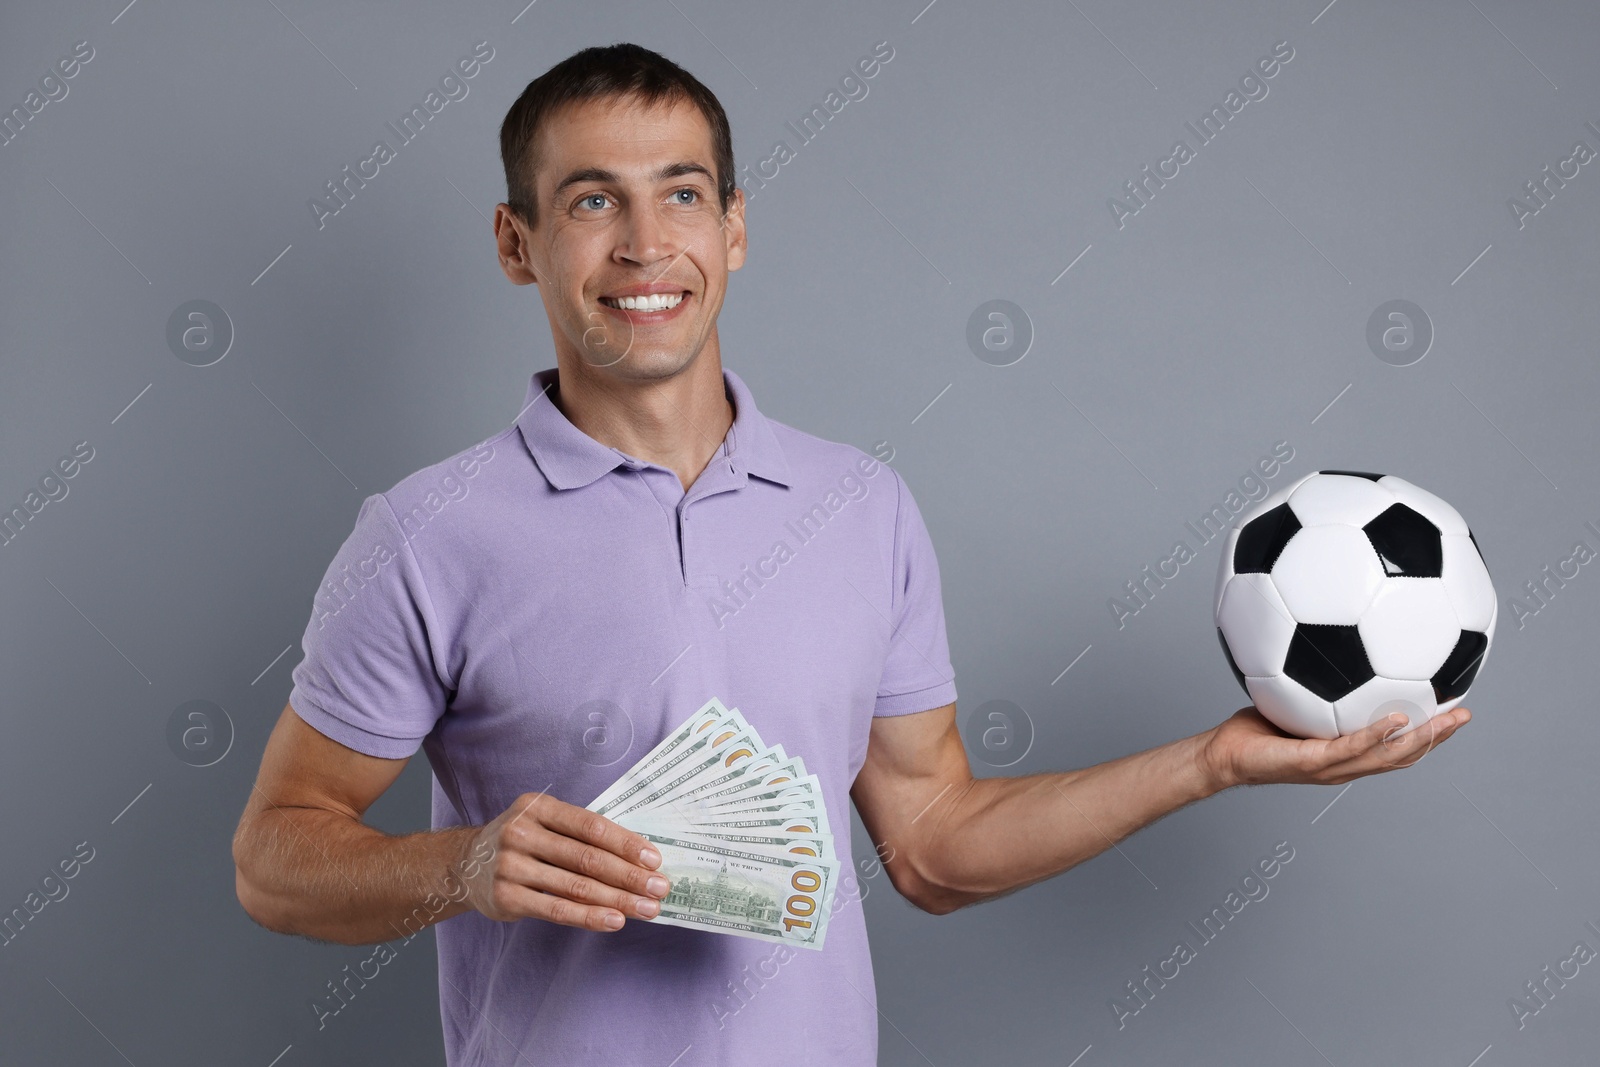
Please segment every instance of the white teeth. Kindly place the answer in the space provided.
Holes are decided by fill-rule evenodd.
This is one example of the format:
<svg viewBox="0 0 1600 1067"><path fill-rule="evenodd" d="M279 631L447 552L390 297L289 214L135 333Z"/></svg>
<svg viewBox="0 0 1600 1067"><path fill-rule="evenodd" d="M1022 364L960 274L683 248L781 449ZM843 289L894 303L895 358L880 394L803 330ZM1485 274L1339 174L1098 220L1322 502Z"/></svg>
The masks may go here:
<svg viewBox="0 0 1600 1067"><path fill-rule="evenodd" d="M636 297L602 298L603 302L615 308L642 311L656 311L675 307L682 301L683 293L669 294L658 294Z"/></svg>

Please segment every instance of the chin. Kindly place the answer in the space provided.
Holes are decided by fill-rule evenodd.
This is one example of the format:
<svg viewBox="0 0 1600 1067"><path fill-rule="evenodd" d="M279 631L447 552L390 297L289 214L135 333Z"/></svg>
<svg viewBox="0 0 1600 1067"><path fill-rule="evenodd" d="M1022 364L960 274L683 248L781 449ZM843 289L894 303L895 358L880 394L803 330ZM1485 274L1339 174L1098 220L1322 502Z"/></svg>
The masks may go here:
<svg viewBox="0 0 1600 1067"><path fill-rule="evenodd" d="M621 379L645 381L667 379L680 373L692 364L698 352L685 352L674 350L641 351L633 350L619 362L609 367L599 368L604 372Z"/></svg>

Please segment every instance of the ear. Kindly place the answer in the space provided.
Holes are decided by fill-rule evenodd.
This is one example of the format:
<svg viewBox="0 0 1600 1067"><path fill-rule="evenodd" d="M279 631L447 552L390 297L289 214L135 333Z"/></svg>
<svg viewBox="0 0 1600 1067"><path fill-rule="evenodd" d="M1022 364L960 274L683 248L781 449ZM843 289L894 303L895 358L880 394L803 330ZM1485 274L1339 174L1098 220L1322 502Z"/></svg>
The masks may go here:
<svg viewBox="0 0 1600 1067"><path fill-rule="evenodd" d="M504 202L496 205L492 226L496 238L498 259L503 272L513 284L522 285L537 283L538 279L534 271L529 255L531 239L522 222Z"/></svg>
<svg viewBox="0 0 1600 1067"><path fill-rule="evenodd" d="M736 188L731 199L728 211L724 216L722 225L728 271L738 270L744 263L747 251L747 236L745 224L745 209L746 203L743 190Z"/></svg>

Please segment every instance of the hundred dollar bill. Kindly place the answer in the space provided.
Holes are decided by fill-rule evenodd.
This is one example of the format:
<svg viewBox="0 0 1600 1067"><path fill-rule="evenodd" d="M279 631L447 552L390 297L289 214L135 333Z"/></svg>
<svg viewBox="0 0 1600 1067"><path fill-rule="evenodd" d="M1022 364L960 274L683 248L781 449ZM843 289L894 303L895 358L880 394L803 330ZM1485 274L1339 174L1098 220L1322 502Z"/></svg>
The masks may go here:
<svg viewBox="0 0 1600 1067"><path fill-rule="evenodd" d="M811 832L803 829L718 827L678 822L663 812L651 812L629 822L629 828L639 832L641 828L686 841L708 840L724 845L731 844L756 850L792 853L830 859L835 859L833 834L828 832Z"/></svg>
<svg viewBox="0 0 1600 1067"><path fill-rule="evenodd" d="M612 802L613 806L601 812L616 820L633 811L648 809L686 787L714 776L727 760L737 760L755 755L761 746L750 730L734 730L730 720L708 731L709 745L696 751L697 746L692 742L683 749L686 757L667 770L639 783L640 789L627 791Z"/></svg>
<svg viewBox="0 0 1600 1067"><path fill-rule="evenodd" d="M684 743L714 727L729 716L729 710L715 696L647 753L590 803L589 810L595 810L635 783L648 777Z"/></svg>
<svg viewBox="0 0 1600 1067"><path fill-rule="evenodd" d="M708 828L774 828L806 827L810 829L796 832L831 832L824 807L819 805L803 807L797 805L770 812L747 815L736 814L712 820L701 820L695 825Z"/></svg>
<svg viewBox="0 0 1600 1067"><path fill-rule="evenodd" d="M745 810L758 805L778 804L794 800L801 800L820 796L820 785L815 775L808 775L803 778L772 783L757 791L739 794L712 805L712 811L725 811L733 809Z"/></svg>
<svg viewBox="0 0 1600 1067"><path fill-rule="evenodd" d="M698 819L723 806L735 806L741 798L756 796L763 791L794 779L794 768L799 760L786 760L775 763L771 759L759 758L749 762L727 775L668 798L659 807L669 807L681 816L692 819Z"/></svg>
<svg viewBox="0 0 1600 1067"><path fill-rule="evenodd" d="M825 807L824 799L818 794L805 794L751 802L697 813L695 821L718 822L730 819L799 811L822 811Z"/></svg>
<svg viewBox="0 0 1600 1067"><path fill-rule="evenodd" d="M737 831L720 832L703 828L691 829L684 831L695 837L757 850L792 854L832 860L837 858L833 846L833 834L820 832L815 834L787 833L777 835Z"/></svg>
<svg viewBox="0 0 1600 1067"><path fill-rule="evenodd" d="M680 811L707 806L717 797L730 796L742 790L755 788L770 775L795 762L788 759L781 744L757 753L739 749L731 749L723 754L722 763L713 777L690 782L672 794L659 800L653 807L673 807Z"/></svg>
<svg viewBox="0 0 1600 1067"><path fill-rule="evenodd" d="M710 739L710 749L696 753L666 774L660 774L644 784L647 786L605 814L615 819L666 804L668 798L684 789L715 775L730 753L735 759L743 752L756 753L761 743L745 729L733 729L728 725L715 728Z"/></svg>
<svg viewBox="0 0 1600 1067"><path fill-rule="evenodd" d="M799 757L781 758L781 746L777 746L773 758L762 757L738 767L728 775L696 787L673 798L698 809L707 809L736 802L741 798L754 795L806 776L803 761Z"/></svg>
<svg viewBox="0 0 1600 1067"><path fill-rule="evenodd" d="M631 772L587 807L604 815L631 807L635 798L649 791L665 775L674 775L686 767L696 767L719 747L740 734L743 728L733 716L726 714L714 719L704 709L701 714L681 727L638 765L638 773Z"/></svg>
<svg viewBox="0 0 1600 1067"><path fill-rule="evenodd" d="M726 830L748 830L805 834L826 833L831 832L825 815L821 810L773 815L750 819L737 819L711 823L699 822L694 825L703 832L722 832Z"/></svg>
<svg viewBox="0 0 1600 1067"><path fill-rule="evenodd" d="M650 808L676 804L682 798L721 783L725 785L738 779L748 767L769 765L774 757L773 749L767 749L754 729L747 726L737 735L718 745L714 753L715 759L702 762L692 775L677 777L649 804Z"/></svg>
<svg viewBox="0 0 1600 1067"><path fill-rule="evenodd" d="M647 828L635 830L656 846L662 857L661 870L673 884L656 917L645 921L705 929L820 950L826 936L829 903L838 871L837 862L817 857L761 851L674 836Z"/></svg>

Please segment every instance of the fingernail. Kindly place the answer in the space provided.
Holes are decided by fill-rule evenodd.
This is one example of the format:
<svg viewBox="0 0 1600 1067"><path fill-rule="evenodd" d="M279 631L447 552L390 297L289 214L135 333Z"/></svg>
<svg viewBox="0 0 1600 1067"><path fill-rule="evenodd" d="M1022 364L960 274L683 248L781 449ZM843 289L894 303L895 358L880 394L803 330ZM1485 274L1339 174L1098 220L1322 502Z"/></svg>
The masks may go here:
<svg viewBox="0 0 1600 1067"><path fill-rule="evenodd" d="M669 883L663 877L657 876L652 876L647 881L647 891L658 897L666 895L669 890Z"/></svg>
<svg viewBox="0 0 1600 1067"><path fill-rule="evenodd" d="M638 904L638 910L643 914L654 917L659 911L660 907L659 902L646 898L641 898Z"/></svg>
<svg viewBox="0 0 1600 1067"><path fill-rule="evenodd" d="M611 913L606 916L604 922L607 927L613 929L617 929L622 927L625 921L623 915L616 913Z"/></svg>
<svg viewBox="0 0 1600 1067"><path fill-rule="evenodd" d="M1388 717L1389 721L1397 725L1402 725L1409 722L1409 718L1406 714L1397 712L1398 713L1391 713Z"/></svg>
<svg viewBox="0 0 1600 1067"><path fill-rule="evenodd" d="M661 861L661 856L655 849L647 847L641 851L641 861L643 864L653 868L658 867Z"/></svg>

